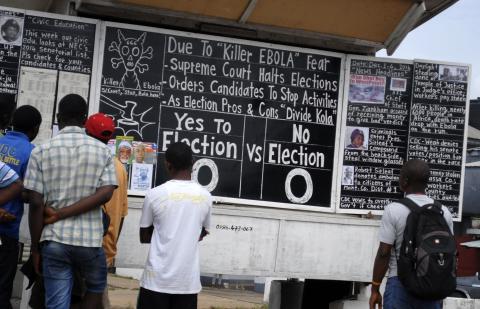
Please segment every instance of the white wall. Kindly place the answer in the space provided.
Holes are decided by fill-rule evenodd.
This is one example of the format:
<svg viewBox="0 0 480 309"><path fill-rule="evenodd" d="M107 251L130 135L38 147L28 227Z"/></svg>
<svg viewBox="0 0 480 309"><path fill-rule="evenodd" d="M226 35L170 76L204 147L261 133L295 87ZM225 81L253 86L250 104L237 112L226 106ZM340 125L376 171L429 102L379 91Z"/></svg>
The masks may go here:
<svg viewBox="0 0 480 309"><path fill-rule="evenodd" d="M319 213L233 205L214 205L211 234L201 244L201 272L211 273L273 277L291 277L363 281L367 282L371 280L372 267L378 244L377 236L379 220L365 219L354 216ZM118 267L143 267L148 251L148 245L139 244L138 227L142 203L142 199L130 199L129 210L119 242L116 263ZM236 231L216 228L222 225L229 226L252 227L252 231Z"/></svg>

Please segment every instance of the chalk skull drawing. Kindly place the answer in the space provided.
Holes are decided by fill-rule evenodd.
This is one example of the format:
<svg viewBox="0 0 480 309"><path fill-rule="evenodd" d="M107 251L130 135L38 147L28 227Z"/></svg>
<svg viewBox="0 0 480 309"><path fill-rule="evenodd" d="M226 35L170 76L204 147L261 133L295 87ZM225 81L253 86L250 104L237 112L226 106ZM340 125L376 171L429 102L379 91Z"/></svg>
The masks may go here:
<svg viewBox="0 0 480 309"><path fill-rule="evenodd" d="M147 59L152 59L153 49L150 45L146 50L144 46L146 35L145 31L139 38L126 38L119 29L117 33L118 37L118 41L112 41L108 49L110 51L116 52L119 57L111 58L111 64L114 69L118 69L121 63L125 67L125 72L121 80L120 87L127 88L140 89L140 82L138 78L137 72L142 73L149 70L149 65L141 62Z"/></svg>
<svg viewBox="0 0 480 309"><path fill-rule="evenodd" d="M117 124L116 129L119 129L126 136L133 136L143 141L143 132L144 128L150 125L154 124L154 122L149 122L144 119L145 115L153 108L149 108L143 111L142 112L138 111L138 105L136 101L126 100L125 103L118 103L104 95L101 95L100 100L101 103L110 106L118 111L118 115L109 115L117 119Z"/></svg>

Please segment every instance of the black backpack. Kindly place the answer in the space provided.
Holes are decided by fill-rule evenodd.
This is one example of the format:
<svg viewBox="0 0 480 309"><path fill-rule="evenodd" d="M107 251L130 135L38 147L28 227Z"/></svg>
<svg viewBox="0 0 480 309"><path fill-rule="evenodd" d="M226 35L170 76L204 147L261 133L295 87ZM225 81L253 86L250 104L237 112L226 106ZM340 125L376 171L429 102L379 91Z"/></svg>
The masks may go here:
<svg viewBox="0 0 480 309"><path fill-rule="evenodd" d="M420 207L414 202L407 198L397 201L406 206L410 211L407 219L400 252L397 258L398 276L403 285L410 293L419 298L427 300L440 300L450 295L456 289L456 258L457 252L454 238L443 215L442 205L437 202Z"/></svg>

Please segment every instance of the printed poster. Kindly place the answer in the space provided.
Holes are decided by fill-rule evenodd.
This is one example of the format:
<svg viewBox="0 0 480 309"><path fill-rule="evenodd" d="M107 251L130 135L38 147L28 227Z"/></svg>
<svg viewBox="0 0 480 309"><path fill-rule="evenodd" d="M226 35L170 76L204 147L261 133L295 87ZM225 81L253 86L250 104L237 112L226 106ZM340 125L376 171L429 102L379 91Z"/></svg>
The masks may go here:
<svg viewBox="0 0 480 309"><path fill-rule="evenodd" d="M51 70L27 67L22 67L20 71L20 76L18 96L17 102L18 106L25 105L31 105L38 109L41 114L43 115L39 133L34 141L34 144L39 145L49 140L52 135L52 118L44 115L52 115L54 110L55 96L55 92L57 84L57 70Z"/></svg>
<svg viewBox="0 0 480 309"><path fill-rule="evenodd" d="M133 141L134 161L136 163L156 164L157 160L157 145L154 143L143 142L137 141Z"/></svg>
<svg viewBox="0 0 480 309"><path fill-rule="evenodd" d="M66 72L60 71L59 74L58 86L57 95L57 114L60 100L64 97L69 94L79 94L88 104L88 97L90 86L90 75L78 73Z"/></svg>
<svg viewBox="0 0 480 309"><path fill-rule="evenodd" d="M116 150L115 152L118 159L124 164L131 164L133 160L134 155L133 150L133 136L117 136L116 139Z"/></svg>
<svg viewBox="0 0 480 309"><path fill-rule="evenodd" d="M18 46L22 46L22 38L24 23L24 17L19 17L8 15L2 15L0 18L0 44L5 44Z"/></svg>
<svg viewBox="0 0 480 309"><path fill-rule="evenodd" d="M130 189L134 191L146 191L150 189L152 185L153 165L151 164L133 163L131 173L131 185Z"/></svg>
<svg viewBox="0 0 480 309"><path fill-rule="evenodd" d="M386 76L374 76L362 75L350 74L349 102L356 103L383 104L385 96Z"/></svg>

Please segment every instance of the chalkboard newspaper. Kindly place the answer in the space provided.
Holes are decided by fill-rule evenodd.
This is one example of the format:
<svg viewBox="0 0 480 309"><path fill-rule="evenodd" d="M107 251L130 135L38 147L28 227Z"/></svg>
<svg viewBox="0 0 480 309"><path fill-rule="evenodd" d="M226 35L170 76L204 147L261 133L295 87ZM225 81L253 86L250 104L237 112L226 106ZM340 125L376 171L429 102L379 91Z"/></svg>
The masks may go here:
<svg viewBox="0 0 480 309"><path fill-rule="evenodd" d="M87 102L93 97L94 87L89 87L96 76L96 63L98 56L95 49L98 29L98 21L68 16L21 10L0 7L0 93L14 98L18 105L32 105L39 109L43 116L42 126L38 135L34 142L40 144L52 137L52 129L55 122L56 107L60 99L65 95L71 93L77 93L84 97Z"/></svg>
<svg viewBox="0 0 480 309"><path fill-rule="evenodd" d="M431 168L431 176L429 185L427 189L427 194L447 206L457 220L461 220L465 157L467 137L469 103L468 97L471 66L464 64L441 62L436 62L425 60L415 60L413 79L412 111L409 134L409 142L408 157L427 160Z"/></svg>
<svg viewBox="0 0 480 309"><path fill-rule="evenodd" d="M218 37L120 24L106 23L103 30L104 42L101 64L102 74L98 96L100 110L115 117L117 121L117 135L133 136L133 142L157 144L159 154L158 165L153 168L152 186L163 183L167 178L163 165L164 152L171 143L181 141L190 145L196 160L193 171L194 178L207 188L219 201L321 211L333 211L337 162L336 147L339 139L340 95L343 88L343 55L334 53ZM132 173L135 159L128 165L131 177L137 182L141 177Z"/></svg>
<svg viewBox="0 0 480 309"><path fill-rule="evenodd" d="M455 218L460 219L463 173L463 167L466 136L465 120L468 116L467 90L469 69L467 65L430 63L366 57L351 56L347 57L347 81L344 102L348 102L343 114L343 130L341 146L343 150L343 164L337 180L340 191L337 211L343 213L366 213L381 214L385 205L404 196L398 189L398 180L401 167L406 160L417 158L428 161L432 170L432 175L427 193L433 198L449 207ZM442 79L442 74L455 76Z"/></svg>

